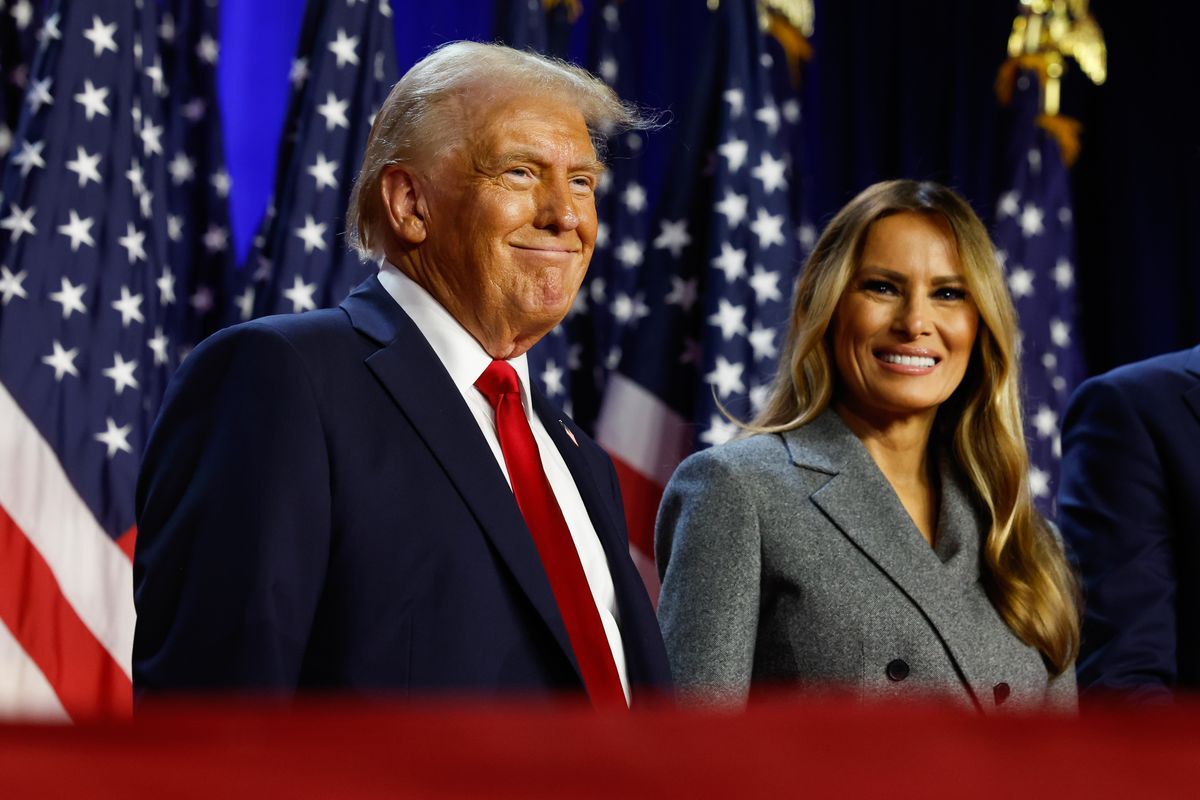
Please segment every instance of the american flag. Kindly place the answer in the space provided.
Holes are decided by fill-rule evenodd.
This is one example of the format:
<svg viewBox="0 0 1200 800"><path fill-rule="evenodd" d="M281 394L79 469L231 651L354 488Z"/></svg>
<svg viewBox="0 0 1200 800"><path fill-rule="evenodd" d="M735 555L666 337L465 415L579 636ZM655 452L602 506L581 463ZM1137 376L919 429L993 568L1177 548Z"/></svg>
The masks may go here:
<svg viewBox="0 0 1200 800"><path fill-rule="evenodd" d="M388 0L309 0L297 52L290 71L293 91L277 162L276 187L248 259L241 271L242 285L232 298L233 318L238 321L265 314L300 312L338 304L355 285L375 271L375 264L363 263L344 241L344 221L355 173L360 163L373 119L397 78L392 14Z"/></svg>
<svg viewBox="0 0 1200 800"><path fill-rule="evenodd" d="M167 311L166 334L180 359L201 340L216 330L223 320L233 268L229 209L230 177L225 165L220 109L216 92L216 72L219 56L219 6L216 0L166 0L159 28L166 83L164 89L167 116L165 150L168 176L167 197L168 266L159 278L158 286Z"/></svg>
<svg viewBox="0 0 1200 800"><path fill-rule="evenodd" d="M18 123L27 84L28 74L36 47L43 14L43 0L0 0L0 166L11 147L13 131Z"/></svg>
<svg viewBox="0 0 1200 800"><path fill-rule="evenodd" d="M788 163L782 144L782 111L775 99L755 2L724 0L711 20L710 40L699 47L695 94L681 115L676 162L671 165L656 221L647 239L636 292L652 313L642 314L625 330L619 369L609 379L597 429L598 439L615 459L626 501L632 543L648 556L652 553L652 527L662 489L676 465L691 450L728 441L739 429L722 414L717 402L744 420L764 401L774 370L798 265Z"/></svg>
<svg viewBox="0 0 1200 800"><path fill-rule="evenodd" d="M1071 392L1084 375L1084 365L1076 327L1075 280L1075 244L1069 174L1057 139L1048 130L1041 116L1040 84L1035 73L1023 71L1017 78L1013 100L1014 126L1009 149L1007 189L1000 195L995 214L994 240L1019 317L1021 330L1021 362L1027 439L1031 455L1030 488L1040 512L1052 515L1060 457L1060 420Z"/></svg>
<svg viewBox="0 0 1200 800"><path fill-rule="evenodd" d="M170 369L157 282L165 267L166 226L161 63L156 34L157 4L151 0L60 0L48 10L13 149L3 174L3 205L0 216L0 621L0 705L7 713L30 713L77 719L131 711L130 658L134 619L131 554L135 532L134 491L138 460Z"/></svg>
<svg viewBox="0 0 1200 800"><path fill-rule="evenodd" d="M497 6L497 39L512 47L560 56L564 55L570 27L566 6L542 0L500 0ZM564 322L553 329L528 352L529 372L531 378L547 397L569 414L573 414L571 375L569 367L571 348L567 324Z"/></svg>

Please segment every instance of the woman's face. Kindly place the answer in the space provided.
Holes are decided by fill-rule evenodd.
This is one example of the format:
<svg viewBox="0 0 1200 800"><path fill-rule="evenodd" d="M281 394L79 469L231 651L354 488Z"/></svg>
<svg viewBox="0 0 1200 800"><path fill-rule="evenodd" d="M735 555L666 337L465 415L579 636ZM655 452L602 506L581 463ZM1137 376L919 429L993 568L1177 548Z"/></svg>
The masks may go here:
<svg viewBox="0 0 1200 800"><path fill-rule="evenodd" d="M941 217L904 211L878 220L869 227L860 265L840 300L831 323L833 352L838 376L838 403L862 418L882 424L905 417L928 416L931 420L938 407L952 395L966 373L978 328L978 311L968 291L951 228Z"/></svg>

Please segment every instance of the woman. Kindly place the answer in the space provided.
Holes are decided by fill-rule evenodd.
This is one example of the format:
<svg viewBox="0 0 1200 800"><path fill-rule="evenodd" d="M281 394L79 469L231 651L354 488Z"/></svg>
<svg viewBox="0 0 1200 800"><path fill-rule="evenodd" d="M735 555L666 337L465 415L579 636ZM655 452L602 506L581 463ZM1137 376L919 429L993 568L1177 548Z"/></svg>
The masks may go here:
<svg viewBox="0 0 1200 800"><path fill-rule="evenodd" d="M743 702L753 685L839 686L867 696L899 696L925 692L949 695L982 711L1049 704L1075 707L1073 661L1079 634L1075 582L1054 534L1032 506L1018 392L1015 314L985 228L961 197L936 184L893 180L869 187L839 212L821 236L800 280L779 371L765 409L749 426L750 437L695 454L682 464L667 486L658 519L655 545L662 582L659 616L677 682L685 692Z"/></svg>

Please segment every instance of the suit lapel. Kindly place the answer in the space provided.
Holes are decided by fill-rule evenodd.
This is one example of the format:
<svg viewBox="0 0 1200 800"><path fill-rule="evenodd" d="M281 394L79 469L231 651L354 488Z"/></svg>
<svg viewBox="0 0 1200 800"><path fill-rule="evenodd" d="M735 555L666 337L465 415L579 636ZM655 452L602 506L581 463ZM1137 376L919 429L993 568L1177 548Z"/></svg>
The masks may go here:
<svg viewBox="0 0 1200 800"><path fill-rule="evenodd" d="M1196 385L1185 391L1183 396L1186 404L1190 407L1198 422L1200 422L1200 346L1192 349L1187 358L1185 369L1194 377L1198 379Z"/></svg>
<svg viewBox="0 0 1200 800"><path fill-rule="evenodd" d="M513 495L474 419L442 364L417 327L373 276L341 304L355 328L383 345L365 360L367 365L406 416L454 485L495 549L550 630L578 674L578 670L567 634L538 554Z"/></svg>
<svg viewBox="0 0 1200 800"><path fill-rule="evenodd" d="M891 487L862 444L830 409L811 423L787 435L794 462L801 467L813 468L832 474L830 480L810 497L844 535L914 603L940 638L977 702L982 687L989 687L987 667L973 643L978 639L967 623L965 615L957 613L957 600L964 590L963 579L973 584L979 573L970 552L978 546L967 539L976 529L967 500L956 496L960 489L954 481L943 481L943 491L956 499L943 504L938 527L968 525L957 529L960 551L953 557L954 565L943 564L916 528ZM814 451L822 455L815 460L810 454Z"/></svg>

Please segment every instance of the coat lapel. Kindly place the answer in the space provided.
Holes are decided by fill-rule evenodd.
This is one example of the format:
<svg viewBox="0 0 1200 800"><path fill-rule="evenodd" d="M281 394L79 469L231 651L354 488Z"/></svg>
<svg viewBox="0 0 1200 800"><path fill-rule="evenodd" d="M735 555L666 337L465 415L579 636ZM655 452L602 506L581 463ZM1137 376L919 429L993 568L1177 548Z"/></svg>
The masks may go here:
<svg viewBox="0 0 1200 800"><path fill-rule="evenodd" d="M842 533L915 604L941 639L977 704L982 689L990 686L987 666L974 644L977 638L963 615L956 613L957 601L967 586L978 579L978 541L971 538L979 525L959 484L943 469L943 500L938 533L957 537L942 551L948 560L944 565L916 528L891 487L862 444L830 409L811 423L784 436L796 466L830 473L830 480L810 497Z"/></svg>
<svg viewBox="0 0 1200 800"><path fill-rule="evenodd" d="M538 554L513 495L474 419L442 364L417 327L373 276L361 285L341 304L355 328L383 346L366 359L366 364L406 416L457 489L466 504L578 673L578 669L563 622Z"/></svg>

